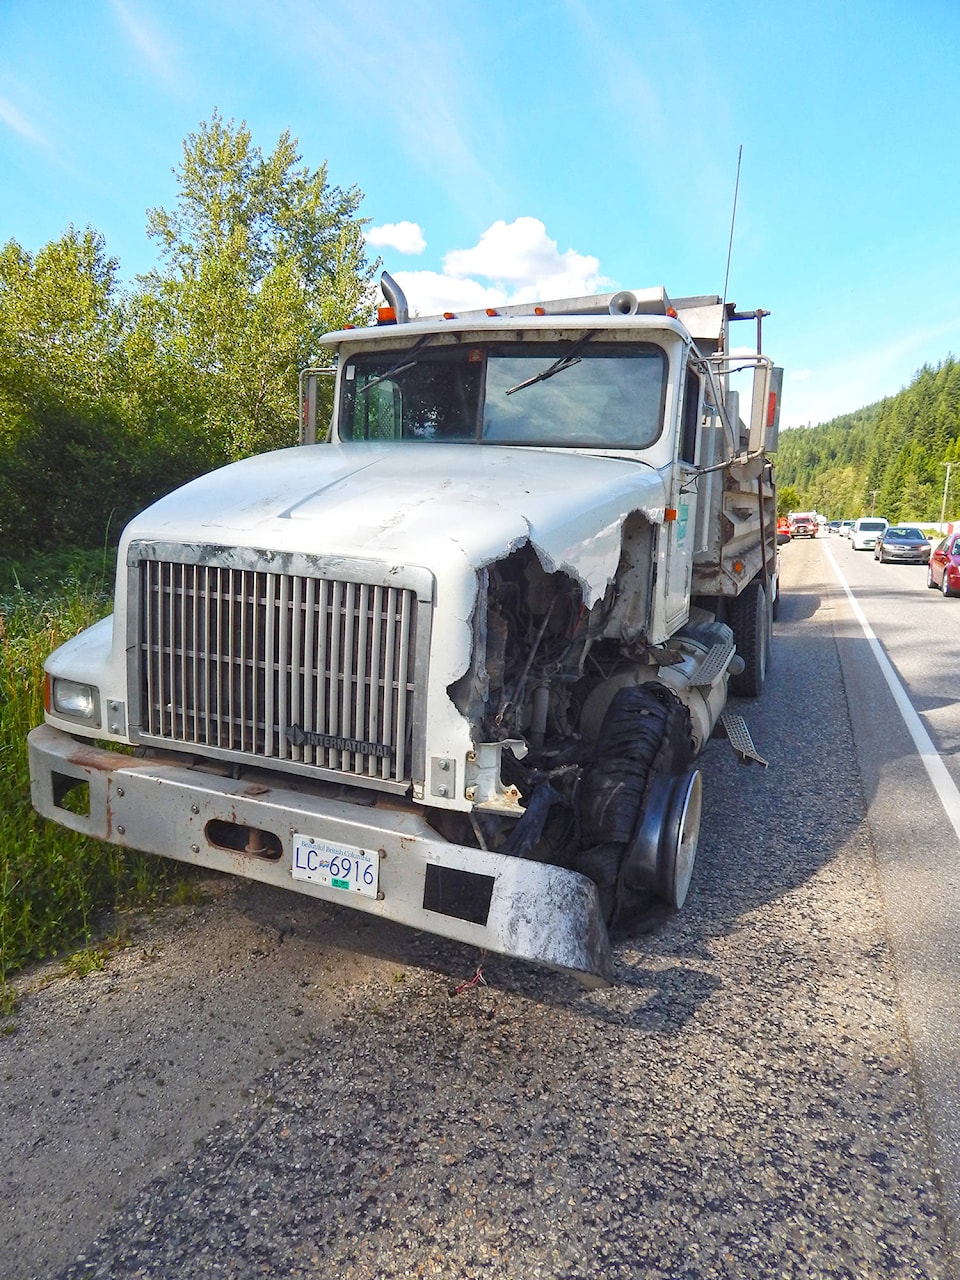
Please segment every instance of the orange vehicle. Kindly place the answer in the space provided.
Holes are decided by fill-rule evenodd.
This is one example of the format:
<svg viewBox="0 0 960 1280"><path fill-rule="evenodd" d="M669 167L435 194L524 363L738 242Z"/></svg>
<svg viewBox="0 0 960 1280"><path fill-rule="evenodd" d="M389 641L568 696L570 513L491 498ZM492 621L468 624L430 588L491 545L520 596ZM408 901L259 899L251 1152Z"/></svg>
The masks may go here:
<svg viewBox="0 0 960 1280"><path fill-rule="evenodd" d="M777 521L777 540L778 544L785 543L791 539L791 527L789 518L785 516L780 516Z"/></svg>

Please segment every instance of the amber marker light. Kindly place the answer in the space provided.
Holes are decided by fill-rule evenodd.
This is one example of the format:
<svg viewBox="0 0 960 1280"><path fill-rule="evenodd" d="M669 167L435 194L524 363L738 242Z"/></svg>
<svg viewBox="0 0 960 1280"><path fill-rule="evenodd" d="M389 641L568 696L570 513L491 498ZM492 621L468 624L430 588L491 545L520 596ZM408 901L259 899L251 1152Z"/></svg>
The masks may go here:
<svg viewBox="0 0 960 1280"><path fill-rule="evenodd" d="M677 520L678 512L675 508L668 507L665 508L664 517L665 522L672 522Z"/></svg>
<svg viewBox="0 0 960 1280"><path fill-rule="evenodd" d="M385 306L383 307L378 307L377 314L377 321L378 325L389 324L396 324L396 314L395 309L391 306Z"/></svg>

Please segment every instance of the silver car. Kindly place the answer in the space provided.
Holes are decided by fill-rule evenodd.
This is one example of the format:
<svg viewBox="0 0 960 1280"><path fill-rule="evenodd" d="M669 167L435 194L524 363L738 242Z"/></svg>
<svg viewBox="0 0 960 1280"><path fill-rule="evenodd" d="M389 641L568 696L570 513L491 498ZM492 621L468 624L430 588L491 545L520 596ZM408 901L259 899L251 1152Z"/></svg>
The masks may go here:
<svg viewBox="0 0 960 1280"><path fill-rule="evenodd" d="M931 542L924 535L920 529L914 526L897 525L888 527L876 541L873 557L881 562L894 561L925 564L929 561L931 550Z"/></svg>

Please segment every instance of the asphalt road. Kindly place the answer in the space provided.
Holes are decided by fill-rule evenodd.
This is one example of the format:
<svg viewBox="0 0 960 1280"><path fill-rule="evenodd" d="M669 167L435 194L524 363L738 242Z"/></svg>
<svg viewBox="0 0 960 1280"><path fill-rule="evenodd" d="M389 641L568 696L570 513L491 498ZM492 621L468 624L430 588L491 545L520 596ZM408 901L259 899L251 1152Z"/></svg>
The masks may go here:
<svg viewBox="0 0 960 1280"><path fill-rule="evenodd" d="M954 777L958 736L949 670L928 653L955 628L956 603L924 591L921 568L885 566L830 539L783 548L784 592L769 683L760 701L740 704L770 769L740 766L719 740L704 753L705 821L693 888L685 911L617 949L617 986L591 993L558 976L488 957L481 981L451 993L477 972L476 953L258 886L216 880L206 903L135 923L134 943L84 981L32 973L11 1033L0 1039L0 1255L4 1277L410 1277L926 1277L957 1277L956 1015L957 838L827 553L847 572L880 642L899 663Z"/></svg>

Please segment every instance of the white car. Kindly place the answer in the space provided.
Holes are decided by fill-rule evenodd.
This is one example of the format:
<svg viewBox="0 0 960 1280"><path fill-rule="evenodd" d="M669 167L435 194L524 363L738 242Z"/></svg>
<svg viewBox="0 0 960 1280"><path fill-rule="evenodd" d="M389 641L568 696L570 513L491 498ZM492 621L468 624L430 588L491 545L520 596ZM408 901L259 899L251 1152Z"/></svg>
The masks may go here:
<svg viewBox="0 0 960 1280"><path fill-rule="evenodd" d="M853 550L873 550L878 539L888 526L888 522L885 518L869 517L862 517L855 521L850 536Z"/></svg>

